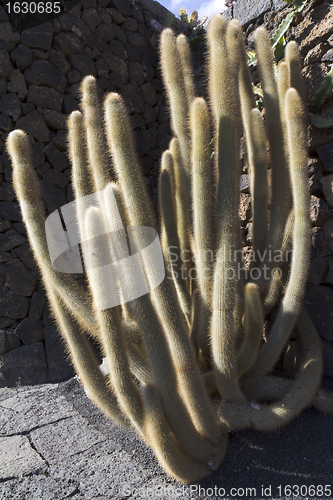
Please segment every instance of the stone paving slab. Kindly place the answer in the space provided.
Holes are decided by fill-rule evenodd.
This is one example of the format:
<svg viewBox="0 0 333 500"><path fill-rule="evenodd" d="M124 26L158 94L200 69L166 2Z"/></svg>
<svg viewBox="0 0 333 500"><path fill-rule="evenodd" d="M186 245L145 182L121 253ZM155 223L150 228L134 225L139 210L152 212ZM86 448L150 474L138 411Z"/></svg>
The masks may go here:
<svg viewBox="0 0 333 500"><path fill-rule="evenodd" d="M226 458L217 472L199 483L187 487L168 477L162 470L150 449L132 432L121 428L106 418L91 404L78 380L74 378L66 382L6 389L0 389L1 432L0 443L0 500L110 500L139 499L143 498L168 500L231 499L283 500L292 498L279 494L279 486L283 488L288 485L311 486L330 485L333 492L333 466L332 459L333 439L332 427L333 417L319 413L311 409L304 412L286 427L271 433L262 433L250 430L243 432L231 432ZM326 379L327 387L333 390L333 379ZM326 496L315 496L322 499Z"/></svg>

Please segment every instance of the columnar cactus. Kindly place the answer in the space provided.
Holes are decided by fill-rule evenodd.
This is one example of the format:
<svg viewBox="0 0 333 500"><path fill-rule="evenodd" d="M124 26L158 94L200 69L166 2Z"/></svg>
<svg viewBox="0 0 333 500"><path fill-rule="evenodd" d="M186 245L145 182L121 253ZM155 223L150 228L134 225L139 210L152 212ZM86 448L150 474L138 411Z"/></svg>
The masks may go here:
<svg viewBox="0 0 333 500"><path fill-rule="evenodd" d="M105 98L103 122L95 78L88 76L82 82L82 111L73 111L68 120L68 140L76 202L75 206L86 276L85 284L56 270L50 256L37 178L30 159L29 139L23 131L15 130L9 136L7 145L14 168L13 181L32 248L41 271L51 306L73 364L90 398L108 416L120 424L134 429L154 450L161 464L168 473L184 482L197 481L218 467L225 454L228 427L239 429L250 427L266 430L281 426L311 404L326 412L333 412L332 396L318 389L322 368L322 356L318 336L302 304L308 266L310 237L306 121L299 70L300 62L296 44L287 44L285 61L279 65L276 79L273 57L267 33L260 27L256 33L256 47L264 97L265 120L255 105L241 26L216 15L208 26L210 104L195 94L189 47L183 34L177 37L168 28L161 35L161 56L163 76L169 101L174 136L162 158L159 185L160 220L159 224L151 206L135 149L126 107L120 95L112 93ZM239 219L240 141L243 134L246 141L252 203L253 235L253 254L262 256L258 277L249 279L244 267ZM295 326L298 333L297 372L293 380L269 375L283 353ZM146 229L159 227L166 277L158 278L159 254L142 251L152 244ZM89 334L95 337L107 362L109 373L103 376L88 340ZM265 332L265 318L282 293L282 301L270 333ZM279 269L274 269L274 251L283 256L291 244L293 252L290 263L284 256ZM272 175L272 204L268 212L268 167ZM121 273L114 274L108 263L122 262ZM150 293L134 295L144 280ZM211 123L213 127L215 155L211 158ZM133 261L123 229L126 225L128 231ZM133 262L141 264L141 275Z"/></svg>

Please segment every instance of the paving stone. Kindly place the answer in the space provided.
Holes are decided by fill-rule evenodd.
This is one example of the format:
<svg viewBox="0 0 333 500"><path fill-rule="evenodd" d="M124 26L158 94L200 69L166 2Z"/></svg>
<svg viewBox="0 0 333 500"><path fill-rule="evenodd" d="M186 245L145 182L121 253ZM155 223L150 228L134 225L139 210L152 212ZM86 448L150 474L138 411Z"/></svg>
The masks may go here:
<svg viewBox="0 0 333 500"><path fill-rule="evenodd" d="M21 36L21 44L29 48L36 49L40 49L46 51L50 50L51 48L53 37L53 26L51 22L47 22L32 28L22 31Z"/></svg>
<svg viewBox="0 0 333 500"><path fill-rule="evenodd" d="M48 476L35 474L35 475L7 481L4 483L0 484L0 495L2 500L26 500L31 499L46 500L65 499L69 498L72 500L86 500L86 498L80 495L74 495L78 488L78 483L69 484L60 481L56 481Z"/></svg>
<svg viewBox="0 0 333 500"><path fill-rule="evenodd" d="M23 129L27 134L31 134L38 142L47 143L50 139L50 133L42 117L38 114L36 110L34 110L21 117L16 123L16 129Z"/></svg>
<svg viewBox="0 0 333 500"><path fill-rule="evenodd" d="M307 284L304 302L308 312L312 320L320 335L327 341L333 341L333 288L326 286L318 286Z"/></svg>
<svg viewBox="0 0 333 500"><path fill-rule="evenodd" d="M16 66L19 70L23 71L29 67L32 64L33 58L32 50L22 45L18 45L18 47L12 51L10 57L12 61Z"/></svg>
<svg viewBox="0 0 333 500"><path fill-rule="evenodd" d="M66 200L65 195L63 191L55 187L50 181L46 180L41 180L41 189L44 200L46 204L48 213L50 213L57 209L66 204Z"/></svg>
<svg viewBox="0 0 333 500"><path fill-rule="evenodd" d="M0 356L0 387L14 387L18 385L42 384L47 382L47 369L44 346L41 342L38 342L33 344L22 346L16 349L14 349Z"/></svg>
<svg viewBox="0 0 333 500"><path fill-rule="evenodd" d="M74 376L74 371L68 359L68 356L65 351L64 343L58 330L55 325L44 326L45 346L46 356L48 371L48 382L56 382L66 380Z"/></svg>
<svg viewBox="0 0 333 500"><path fill-rule="evenodd" d="M0 428L0 435L21 434L27 433L32 429L39 427L41 428L54 422L72 417L77 414L72 405L58 390L58 385L54 384L44 383L42 386L34 385L30 387L18 388L14 391L10 391L9 395L1 401ZM23 351L29 349L33 346L23 347Z"/></svg>
<svg viewBox="0 0 333 500"><path fill-rule="evenodd" d="M24 297L31 296L35 288L36 284L36 277L32 275L31 271L21 262L17 262L7 266L6 274L5 279L5 285L11 289L15 293Z"/></svg>
<svg viewBox="0 0 333 500"><path fill-rule="evenodd" d="M29 92L27 98L27 102L32 102L36 107L43 108L47 107L47 108L58 111L61 111L63 99L60 93L54 89L50 87L41 86L33 85L29 85Z"/></svg>
<svg viewBox="0 0 333 500"><path fill-rule="evenodd" d="M41 320L39 319L24 318L18 325L15 330L16 335L20 338L23 344L27 345L35 343L44 340L44 336L43 327Z"/></svg>
<svg viewBox="0 0 333 500"><path fill-rule="evenodd" d="M83 52L83 44L75 33L69 32L62 32L54 38L54 48L65 56L68 57L75 54L79 54Z"/></svg>
<svg viewBox="0 0 333 500"><path fill-rule="evenodd" d="M48 61L39 60L33 62L29 68L24 71L24 75L27 83L28 84L42 85L55 88L58 92L63 93L66 87L67 81L65 77L59 69L55 65Z"/></svg>
<svg viewBox="0 0 333 500"><path fill-rule="evenodd" d="M61 421L56 422L31 431L30 436L35 449L43 454L43 456L50 465L57 463L61 456L63 460L69 457L86 450L96 444L105 441L105 436L99 432L95 430L93 426L89 426L83 418L79 414Z"/></svg>
<svg viewBox="0 0 333 500"><path fill-rule="evenodd" d="M46 471L47 465L37 452L31 447L29 440L26 436L13 436L9 437L0 437L0 450L1 458L0 479L5 480L16 477L19 475L26 475L34 473L41 473Z"/></svg>

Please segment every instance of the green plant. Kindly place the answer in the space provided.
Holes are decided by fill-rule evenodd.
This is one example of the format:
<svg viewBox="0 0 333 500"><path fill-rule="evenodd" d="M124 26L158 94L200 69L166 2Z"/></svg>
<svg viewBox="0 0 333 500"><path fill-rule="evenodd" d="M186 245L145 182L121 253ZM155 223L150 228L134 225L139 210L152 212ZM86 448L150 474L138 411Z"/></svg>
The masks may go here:
<svg viewBox="0 0 333 500"><path fill-rule="evenodd" d="M112 308L105 308L101 274L94 269L94 258L100 251L95 228L103 224L106 245L113 257L125 263L124 278L133 284L137 279L126 259L129 254L126 240L121 237L118 209L124 226L140 228L135 237L138 248L145 248L148 243L140 227L157 227L135 150L125 105L119 94L109 93L104 103L104 123L94 78L87 76L82 83L82 112L75 111L69 117L69 147L81 240L90 242L83 250L88 280L83 284L53 268L48 250L44 219L37 178L32 165L28 137L18 129L9 135L7 145L13 165L13 181L32 248L41 271L50 303L74 366L92 401L108 416L122 425L130 426L152 447L165 471L184 482L196 482L218 467L225 454L228 427L239 429L250 427L267 430L281 426L311 404L324 411L333 412L332 397L319 389L322 365L320 341L302 304L310 251L309 200L307 173L307 148L305 111L301 96L298 50L295 43L287 44L286 62L281 64L276 82L272 49L266 31L260 28L256 31L256 45L265 105L265 123L255 105L241 26L216 15L208 26L210 115L205 99L196 97L187 41L182 34L176 38L170 29L164 30L161 37L162 71L170 106L172 128L175 136L162 157L159 187L161 238L167 278L148 294ZM261 255L260 276L247 278L243 262L240 226L238 218L240 165L239 146L242 132L246 138L252 202L254 256ZM296 324L300 355L295 356L289 348L285 355L285 366L292 366L296 374L290 380L269 375L286 347ZM109 367L109 375L103 375L88 341L89 334L96 338ZM271 332L265 332L265 318L281 295L282 301ZM142 255L147 283L154 281L155 263ZM100 205L85 209L81 200L95 192ZM272 203L268 219L268 165L272 170ZM281 254L280 273L268 250ZM211 121L214 125L214 156L211 160ZM109 155L117 182L110 181ZM290 264L284 254L291 244L293 251ZM193 280L193 264L198 278ZM267 269L269 280L262 274Z"/></svg>

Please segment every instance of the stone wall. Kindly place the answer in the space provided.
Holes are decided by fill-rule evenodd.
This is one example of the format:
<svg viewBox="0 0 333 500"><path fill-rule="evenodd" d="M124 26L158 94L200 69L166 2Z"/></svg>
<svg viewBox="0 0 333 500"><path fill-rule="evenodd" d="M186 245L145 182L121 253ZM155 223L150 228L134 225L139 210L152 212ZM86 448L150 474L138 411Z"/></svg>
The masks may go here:
<svg viewBox="0 0 333 500"><path fill-rule="evenodd" d="M158 64L158 37L167 20L168 11L152 0L81 0L74 9L53 21L20 33L14 30L4 10L0 6L0 153L0 326L0 386L21 381L45 382L59 380L72 374L49 311L40 278L30 251L20 213L11 185L11 165L4 147L6 136L13 128L24 128L31 139L34 164L40 178L45 204L46 215L73 199L70 181L70 167L66 153L66 118L71 111L78 109L80 80L87 74L95 75L102 94L111 91L120 92L126 100L144 173L156 208L157 178L161 153L167 147L170 137L169 122ZM309 127L309 181L311 189L311 217L313 228L311 263L305 302L324 343L325 373L333 377L333 324L331 314L333 305L333 130L316 130ZM333 62L333 11L331 5L320 0L311 0L289 29L286 39L296 39L300 45L308 100L314 94ZM283 0L254 1L238 0L224 14L229 18L238 19L243 27L249 48L253 46L253 32L258 25L265 25L272 34L291 9ZM247 169L245 163L241 184L241 217L245 247L250 242L251 217ZM199 46L192 51L198 92L202 95L205 91L206 75L203 56L205 49ZM333 102L329 100L320 113L324 116L333 116ZM178 32L186 30L186 26L176 20L173 26ZM259 78L253 70L254 81Z"/></svg>
<svg viewBox="0 0 333 500"><path fill-rule="evenodd" d="M170 138L169 121L166 116L164 95L158 64L158 38L169 12L153 0L81 0L72 10L49 22L21 32L15 31L4 9L0 6L0 242L0 355L0 386L20 381L46 382L64 378L71 373L48 308L43 287L30 250L20 212L11 184L13 170L4 145L8 133L15 128L23 129L29 134L33 155L33 162L39 177L47 215L73 199L70 167L66 151L66 123L68 114L79 107L79 89L82 78L91 74L96 77L101 92L119 91L127 102L137 148L155 206L157 189L157 177L161 152L166 149ZM177 30L182 30L182 23L176 20L174 24ZM13 372L15 380L10 379Z"/></svg>

